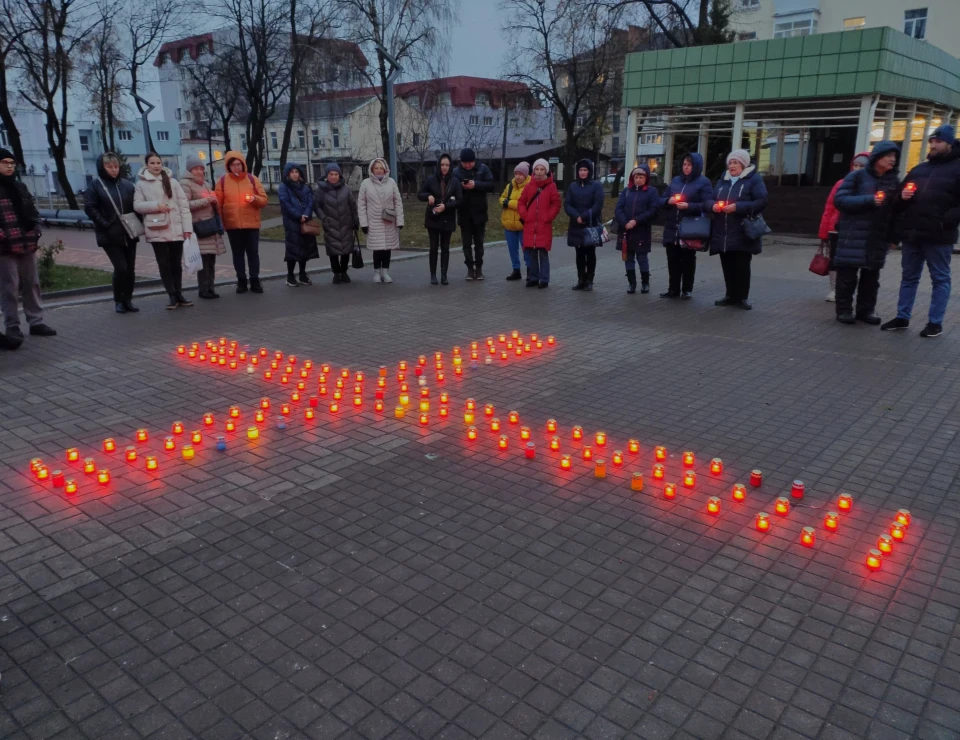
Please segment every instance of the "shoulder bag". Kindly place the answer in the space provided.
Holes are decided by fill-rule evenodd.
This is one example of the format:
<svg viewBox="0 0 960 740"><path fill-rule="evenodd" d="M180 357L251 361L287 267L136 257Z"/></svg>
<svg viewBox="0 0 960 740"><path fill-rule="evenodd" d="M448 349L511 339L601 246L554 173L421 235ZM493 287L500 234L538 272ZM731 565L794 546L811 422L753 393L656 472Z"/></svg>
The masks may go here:
<svg viewBox="0 0 960 740"><path fill-rule="evenodd" d="M605 228L602 224L597 226L592 226L592 213L588 225L583 228L582 244L586 247L600 247L604 242L604 236ZM609 234L606 240L609 241Z"/></svg>
<svg viewBox="0 0 960 740"><path fill-rule="evenodd" d="M214 217L193 222L194 232L198 239L201 239L223 234L223 228L218 214L214 213Z"/></svg>
<svg viewBox="0 0 960 740"><path fill-rule="evenodd" d="M121 213L120 209L110 194L102 178L97 178L103 190L114 209L122 225L130 240L137 239L145 234L145 228L139 216L134 212L126 214Z"/></svg>
<svg viewBox="0 0 960 740"><path fill-rule="evenodd" d="M744 233L747 238L755 241L760 239L765 235L772 232L761 214L753 215L752 214L744 217L742 224Z"/></svg>
<svg viewBox="0 0 960 740"><path fill-rule="evenodd" d="M311 218L300 224L300 234L307 235L319 236L321 233L321 226L318 220Z"/></svg>

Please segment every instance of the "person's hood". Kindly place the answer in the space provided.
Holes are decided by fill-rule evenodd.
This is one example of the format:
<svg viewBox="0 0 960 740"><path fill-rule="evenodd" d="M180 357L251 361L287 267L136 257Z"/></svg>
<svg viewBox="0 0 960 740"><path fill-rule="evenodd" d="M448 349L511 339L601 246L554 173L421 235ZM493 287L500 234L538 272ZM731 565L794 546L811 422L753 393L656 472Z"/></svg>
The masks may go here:
<svg viewBox="0 0 960 740"><path fill-rule="evenodd" d="M871 154L871 151L864 151L857 154L851 159L850 166L850 170L853 171L854 164L856 159L861 157L865 157L869 162Z"/></svg>
<svg viewBox="0 0 960 740"><path fill-rule="evenodd" d="M684 158L685 160L688 156L691 159L692 169L689 179L681 173L681 177L687 182L692 182L701 176L703 172L703 168L704 164L702 155L697 152L689 152Z"/></svg>
<svg viewBox="0 0 960 740"><path fill-rule="evenodd" d="M150 173L147 167L143 165L138 174L138 179L142 179L146 181L158 181L160 178ZM163 171L167 174L168 178L172 180L173 176L172 171L166 167L163 167Z"/></svg>
<svg viewBox="0 0 960 740"><path fill-rule="evenodd" d="M96 170L99 177L107 182L114 182L119 179L122 175L118 174L119 175L115 178L107 173L104 167L103 161L106 153L105 153L98 156L96 160Z"/></svg>
<svg viewBox="0 0 960 740"><path fill-rule="evenodd" d="M440 168L441 160L446 157L450 163L450 170L447 176L449 178L453 173L454 166L452 158L449 153L440 153L437 158L436 163L436 175L438 179L443 178Z"/></svg>
<svg viewBox="0 0 960 740"><path fill-rule="evenodd" d="M750 166L744 169L738 177L738 181L746 178L752 174L756 171L756 165L752 164ZM729 182L733 179L730 174L729 171L725 171L723 179Z"/></svg>
<svg viewBox="0 0 960 740"><path fill-rule="evenodd" d="M241 161L243 169L239 177L245 177L247 173L247 167L244 155L238 151L228 151L225 156L224 161L226 174L234 175L230 170L230 165L232 161L236 159Z"/></svg>
<svg viewBox="0 0 960 740"><path fill-rule="evenodd" d="M899 146L892 141L885 140L879 142L875 145L870 153L870 168L872 169L878 159L891 153L895 153L897 157L896 162L891 172L895 174L898 172L900 162L901 150Z"/></svg>
<svg viewBox="0 0 960 740"><path fill-rule="evenodd" d="M641 172L646 175L646 181L644 188L651 186L651 173L649 167L644 164L640 164L631 171L629 176L628 187L632 189L635 188L633 180L636 173Z"/></svg>
<svg viewBox="0 0 960 740"><path fill-rule="evenodd" d="M381 163L385 171L384 180L386 180L390 175L390 170L388 162L383 157L376 157L370 161L368 170L370 178L376 181L376 177L373 173L373 167L377 162Z"/></svg>
<svg viewBox="0 0 960 740"><path fill-rule="evenodd" d="M294 169L299 170L301 177L300 184L305 184L305 180L306 174L304 166L294 162L287 162L283 169L283 180L286 181L289 177L290 172Z"/></svg>
<svg viewBox="0 0 960 740"><path fill-rule="evenodd" d="M576 181L581 181L579 174L579 170L585 166L589 171L588 175L585 181L588 182L594 180L594 164L592 160L588 159L581 159L575 165Z"/></svg>

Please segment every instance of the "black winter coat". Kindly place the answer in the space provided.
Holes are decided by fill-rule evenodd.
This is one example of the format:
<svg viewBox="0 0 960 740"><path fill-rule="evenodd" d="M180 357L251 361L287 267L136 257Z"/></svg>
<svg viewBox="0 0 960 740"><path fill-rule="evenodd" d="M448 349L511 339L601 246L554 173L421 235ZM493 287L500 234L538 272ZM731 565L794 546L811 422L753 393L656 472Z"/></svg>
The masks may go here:
<svg viewBox="0 0 960 740"><path fill-rule="evenodd" d="M679 242L678 232L680 223L683 218L697 216L707 213L706 206L712 202L713 186L707 177L703 175L703 158L698 152L689 153L693 167L690 176L681 174L674 177L666 190L662 193L661 206L665 211L664 227L662 241L663 245L671 245ZM688 206L685 210L678 209L675 204L669 202L673 195L681 195Z"/></svg>
<svg viewBox="0 0 960 740"><path fill-rule="evenodd" d="M953 245L958 241L960 220L960 144L955 144L948 154L930 159L914 167L904 179L904 184L912 182L917 186L914 196L908 201L901 200L895 204L895 209L900 211L900 229L904 242L931 245Z"/></svg>
<svg viewBox="0 0 960 740"><path fill-rule="evenodd" d="M743 228L744 219L748 216L762 213L768 202L768 194L760 174L751 165L735 183L728 179L726 174L718 181L711 199L705 206L712 214L712 227L710 247L710 255L728 252L748 252L752 254L760 254L762 250L762 239L752 240L747 238ZM713 213L711 209L716 201L724 201L727 205L736 203L736 210L732 213Z"/></svg>
<svg viewBox="0 0 960 740"><path fill-rule="evenodd" d="M433 196L435 200L435 205L444 204L446 209L438 215L433 212L434 206L428 205L425 212L424 224L426 228L441 231L452 232L456 230L458 209L462 207L463 193L459 179L450 173L445 178L441 178L438 164L437 173L429 177L424 181L418 193L418 199L426 203L429 196Z"/></svg>
<svg viewBox="0 0 960 740"><path fill-rule="evenodd" d="M602 222L603 203L605 195L602 183L593 179L594 173L594 166L591 160L581 160L576 163L575 170L577 177L574 183L567 187L564 194L564 210L570 218L567 236L567 242L568 246L578 247L583 246L583 230L589 226L599 226ZM585 167L590 171L585 180L579 179L579 169ZM582 218L583 224L577 222L577 218Z"/></svg>
<svg viewBox="0 0 960 740"><path fill-rule="evenodd" d="M313 217L314 195L309 185L301 180L294 184L289 178L290 171L296 167L302 174L305 170L302 166L288 162L284 169L284 179L278 188L278 192L285 238L285 261L306 261L320 257L316 236L301 233L301 216Z"/></svg>
<svg viewBox="0 0 960 740"><path fill-rule="evenodd" d="M93 223L98 247L124 246L127 242L136 243L138 239L130 240L111 201L116 204L122 214L135 213L133 206L135 187L134 183L122 177L114 179L107 174L103 167L103 155L96 160L96 169L103 184L95 178L84 193L84 211Z"/></svg>
<svg viewBox="0 0 960 740"><path fill-rule="evenodd" d="M634 172L641 171L646 172L648 184L650 179L649 170L644 164L630 172L630 186L621 192L615 211L615 219L619 229L620 237L617 244L621 245L625 236L628 251L636 253L647 253L651 251L651 225L659 210L660 198L658 191L650 184L638 189L633 183ZM637 222L634 228L626 231L625 227L632 219Z"/></svg>
<svg viewBox="0 0 960 740"><path fill-rule="evenodd" d="M478 160L472 170L463 169L462 164L452 170L452 174L459 182L462 193L462 202L457 210L459 226L468 228L484 226L488 219L488 211L487 194L494 191L495 183L490 168ZM471 179L476 187L470 190L463 188L462 184Z"/></svg>
<svg viewBox="0 0 960 740"><path fill-rule="evenodd" d="M314 210L322 223L325 248L329 256L346 256L352 253L355 242L355 233L359 228L359 217L356 199L342 178L335 187L328 182L317 183L317 189L314 198Z"/></svg>
<svg viewBox="0 0 960 740"><path fill-rule="evenodd" d="M899 157L899 148L891 142L879 142L870 154L870 163L868 167L850 172L844 179L834 197L834 204L840 213L837 225L838 241L833 263L835 267L848 267L878 270L883 268L889 247L895 238L893 231L895 212L895 202L900 185L896 167L881 176L873 168L878 158L896 150ZM881 190L886 194L885 202L879 206L875 205L874 195Z"/></svg>

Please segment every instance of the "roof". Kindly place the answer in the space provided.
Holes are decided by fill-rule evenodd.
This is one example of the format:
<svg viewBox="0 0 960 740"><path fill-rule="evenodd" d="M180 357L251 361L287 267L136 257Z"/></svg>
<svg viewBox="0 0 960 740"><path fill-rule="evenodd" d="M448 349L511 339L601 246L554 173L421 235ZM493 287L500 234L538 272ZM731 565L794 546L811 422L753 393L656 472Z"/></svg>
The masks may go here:
<svg viewBox="0 0 960 740"><path fill-rule="evenodd" d="M340 100L302 100L297 103L296 117L306 120L337 119L353 113L376 99L373 95L360 98L353 98L346 101ZM270 118L271 121L286 120L289 106L285 104L278 104L274 113ZM240 117L237 122L245 122L246 118Z"/></svg>
<svg viewBox="0 0 960 740"><path fill-rule="evenodd" d="M487 92L491 99L491 107L500 107L503 94L523 95L533 107L541 107L525 83L489 78L485 78L460 75L426 80L398 83L394 85L395 96L406 98L416 96L427 103L431 103L434 96L441 93L449 93L452 106L475 106L476 93ZM310 97L314 99L332 99L376 95L381 91L378 87L364 87L321 93Z"/></svg>
<svg viewBox="0 0 960 740"><path fill-rule="evenodd" d="M626 57L623 90L623 107L640 108L686 104L733 103L751 101L880 94L911 100L924 100L960 109L960 60L939 48L890 28L881 27L787 38L633 53Z"/></svg>
<svg viewBox="0 0 960 740"><path fill-rule="evenodd" d="M352 63L364 69L369 63L358 44L342 39L319 37L312 37L297 35L296 43L305 44L315 49L329 53L333 62L342 61L345 57L352 56ZM199 44L206 44L207 50L212 50L214 37L212 32L167 42L161 45L154 62L154 66L160 67L162 63L161 59L166 54L176 65L181 61L183 52L187 52L193 60L197 60L199 56Z"/></svg>
<svg viewBox="0 0 960 740"><path fill-rule="evenodd" d="M159 49L153 65L157 67L162 66L162 61L164 56L169 57L171 61L177 64L181 61L183 52L187 51L192 59L196 60L199 56L199 44L206 44L208 49L212 50L213 40L213 33L206 33L164 43Z"/></svg>

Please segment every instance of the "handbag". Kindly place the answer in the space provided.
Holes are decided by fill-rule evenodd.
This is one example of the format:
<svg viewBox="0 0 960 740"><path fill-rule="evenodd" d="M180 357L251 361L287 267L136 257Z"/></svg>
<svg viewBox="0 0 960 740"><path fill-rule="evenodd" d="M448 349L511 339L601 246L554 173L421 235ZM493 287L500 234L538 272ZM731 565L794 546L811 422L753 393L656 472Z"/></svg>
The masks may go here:
<svg viewBox="0 0 960 740"><path fill-rule="evenodd" d="M355 231L355 244L352 251L352 269L363 269L365 266L361 249L359 234Z"/></svg>
<svg viewBox="0 0 960 740"><path fill-rule="evenodd" d="M606 229L601 225L599 226L586 226L583 230L582 244L586 247L597 247L603 245L603 233Z"/></svg>
<svg viewBox="0 0 960 740"><path fill-rule="evenodd" d="M808 270L813 273L820 276L828 276L830 269L830 261L829 257L826 253L825 247L825 243L821 241L821 244L811 261Z"/></svg>
<svg viewBox="0 0 960 740"><path fill-rule="evenodd" d="M167 228L170 222L168 212L157 212L159 213L144 214L144 225L146 230L162 230Z"/></svg>
<svg viewBox="0 0 960 740"><path fill-rule="evenodd" d="M761 214L745 216L742 223L743 230L745 235L748 239L756 241L772 231L767 224Z"/></svg>
<svg viewBox="0 0 960 740"><path fill-rule="evenodd" d="M205 219L193 222L194 232L199 240L223 233L223 229L218 215L215 214L212 218Z"/></svg>
<svg viewBox="0 0 960 740"><path fill-rule="evenodd" d="M97 178L111 203L120 221L121 225L127 234L130 240L134 240L145 234L145 228L139 216L135 213L129 213L125 214L121 213L120 209L110 194L102 178Z"/></svg>
<svg viewBox="0 0 960 740"><path fill-rule="evenodd" d="M300 224L300 232L304 235L308 235L319 236L321 232L321 224L313 219L308 219L308 220Z"/></svg>
<svg viewBox="0 0 960 740"><path fill-rule="evenodd" d="M682 218L678 228L678 239L682 247L698 251L705 251L709 248L709 244L712 231L712 218L708 216L694 216Z"/></svg>
<svg viewBox="0 0 960 740"><path fill-rule="evenodd" d="M388 206L383 208L381 215L382 220L387 223L396 223L397 218L396 212L394 208Z"/></svg>

